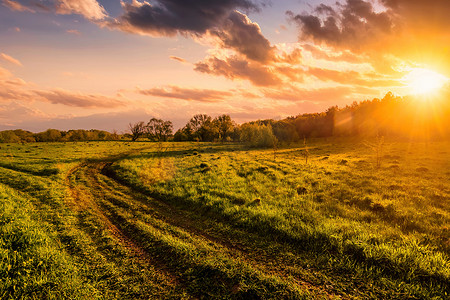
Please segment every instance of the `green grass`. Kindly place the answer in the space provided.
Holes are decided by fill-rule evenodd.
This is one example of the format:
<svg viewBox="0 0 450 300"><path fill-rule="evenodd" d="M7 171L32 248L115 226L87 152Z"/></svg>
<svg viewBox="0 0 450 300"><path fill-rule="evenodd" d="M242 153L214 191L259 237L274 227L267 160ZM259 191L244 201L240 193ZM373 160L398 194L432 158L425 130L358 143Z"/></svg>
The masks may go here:
<svg viewBox="0 0 450 300"><path fill-rule="evenodd" d="M386 141L381 156L381 167L377 168L375 153L361 141L331 139L308 141L308 165L303 144L278 149L275 158L272 150L249 149L238 144L180 143L141 143L107 142L36 144L2 144L0 151L0 195L3 205L0 210L1 232L1 275L0 295L4 298L154 298L387 298L447 299L450 282L450 186L450 146L448 142L416 143ZM27 266L28 273L16 266Z"/></svg>

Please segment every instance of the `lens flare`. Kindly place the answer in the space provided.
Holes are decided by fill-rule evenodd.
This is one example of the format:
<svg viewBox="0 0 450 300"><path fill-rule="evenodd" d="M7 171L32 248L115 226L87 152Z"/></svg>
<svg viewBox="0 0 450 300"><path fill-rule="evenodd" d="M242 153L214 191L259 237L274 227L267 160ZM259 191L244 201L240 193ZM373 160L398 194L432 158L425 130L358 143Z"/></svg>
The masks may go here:
<svg viewBox="0 0 450 300"><path fill-rule="evenodd" d="M407 84L407 86L411 92L415 95L433 94L438 92L450 79L443 75L431 70L422 68L414 68L411 72L404 77L404 80Z"/></svg>

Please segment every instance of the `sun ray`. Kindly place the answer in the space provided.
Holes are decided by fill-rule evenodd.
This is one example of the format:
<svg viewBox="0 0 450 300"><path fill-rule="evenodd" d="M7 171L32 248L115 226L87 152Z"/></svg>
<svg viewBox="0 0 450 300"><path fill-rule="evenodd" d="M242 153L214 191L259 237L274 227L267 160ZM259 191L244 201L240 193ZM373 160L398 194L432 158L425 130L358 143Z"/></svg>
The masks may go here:
<svg viewBox="0 0 450 300"><path fill-rule="evenodd" d="M438 92L448 81L449 83L449 78L443 75L431 70L423 68L415 68L410 71L410 73L404 76L403 80L407 83L407 87L413 95L421 95L434 94Z"/></svg>

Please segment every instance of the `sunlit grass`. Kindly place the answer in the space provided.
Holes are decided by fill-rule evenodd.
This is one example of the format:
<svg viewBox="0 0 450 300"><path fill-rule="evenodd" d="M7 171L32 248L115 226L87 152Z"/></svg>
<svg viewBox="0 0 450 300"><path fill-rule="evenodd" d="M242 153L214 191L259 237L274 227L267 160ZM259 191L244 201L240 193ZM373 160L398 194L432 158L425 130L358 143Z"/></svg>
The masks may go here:
<svg viewBox="0 0 450 300"><path fill-rule="evenodd" d="M1 144L0 184L1 258L1 298L33 297L112 298L245 298L258 297L277 298L328 297L393 298L428 298L445 299L450 276L450 220L449 205L450 154L448 142L420 143L385 141L378 163L374 150L368 146L369 141L329 139L307 141L309 156L306 164L303 143L273 150L250 149L238 144L180 143L135 143L115 142L8 144Z"/></svg>
<svg viewBox="0 0 450 300"><path fill-rule="evenodd" d="M115 165L118 176L158 197L222 220L230 220L233 224L264 235L271 234L274 238L284 240L313 253L322 253L329 264L346 268L349 272L354 264L361 268L375 269L365 276L375 279L380 276L408 281L418 284L436 277L442 285L450 276L449 264L448 207L449 192L444 183L450 175L447 170L449 154L442 151L446 143L425 144L387 143L381 161L381 167L377 168L376 157L372 150L359 142L327 142L319 141L310 146L312 161L307 165L302 157L302 145L279 150L274 160L272 150L250 150L237 146L217 148L202 144L186 146L185 151L174 156L169 153L138 159L131 157ZM160 171L154 173L155 180L151 185L142 184L141 178L148 177L148 169L132 166L136 164L150 166L154 164L164 164L166 160L175 165L177 170L172 179L157 180Z"/></svg>

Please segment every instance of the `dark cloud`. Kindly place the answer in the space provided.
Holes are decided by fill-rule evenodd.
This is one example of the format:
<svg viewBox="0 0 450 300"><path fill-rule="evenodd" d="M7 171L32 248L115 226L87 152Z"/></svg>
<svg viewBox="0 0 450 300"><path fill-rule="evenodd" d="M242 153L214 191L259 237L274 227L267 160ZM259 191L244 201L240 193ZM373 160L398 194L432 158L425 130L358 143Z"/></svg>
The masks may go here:
<svg viewBox="0 0 450 300"><path fill-rule="evenodd" d="M212 38L217 47L231 49L251 60L267 63L274 60L274 48L262 33L258 24L251 22L247 16L235 9L258 10L257 0L253 1L247 0L242 1L238 0L213 1L203 0L159 0L152 4L135 0L130 3L121 2L124 10L123 15L113 22L109 21L105 22L106 26L127 32L139 34L146 34L154 36L173 36L177 34L197 36L208 36Z"/></svg>
<svg viewBox="0 0 450 300"><path fill-rule="evenodd" d="M199 72L223 76L230 79L241 79L248 80L257 86L270 86L282 84L282 80L270 67L256 62L253 62L233 56L223 59L215 57L209 57L203 61L195 64L195 70Z"/></svg>
<svg viewBox="0 0 450 300"><path fill-rule="evenodd" d="M233 11L220 29L213 29L210 31L211 35L218 37L222 48L228 48L233 49L239 53L252 60L266 63L274 60L274 47L272 47L269 41L264 37L258 24L251 22L247 16L237 11Z"/></svg>
<svg viewBox="0 0 450 300"><path fill-rule="evenodd" d="M361 0L347 0L344 5L339 5L335 8L324 5L319 5L315 10L315 14L300 14L296 15L292 12L288 12L289 18L297 23L301 27L300 39L305 40L311 39L318 43L325 43L332 46L349 48L356 50L367 47L374 39L384 35L389 35L395 27L395 25L389 12L375 12L371 3Z"/></svg>
<svg viewBox="0 0 450 300"><path fill-rule="evenodd" d="M233 95L231 92L214 90L206 89L195 89L183 88L175 86L169 86L171 87L159 88L155 88L144 90L139 90L138 92L143 95L147 95L161 97L169 98L186 100L204 102L218 102L223 100Z"/></svg>
<svg viewBox="0 0 450 300"><path fill-rule="evenodd" d="M224 0L220 1L204 0L156 0L151 4L145 1L141 2L134 0L130 3L126 2L122 2L124 13L117 21L116 26L121 29L130 32L145 33L153 35L173 36L179 33L184 34L196 34L200 35L205 34L207 30L219 27L229 16L235 9L253 10L257 9L257 5L253 1L247 0Z"/></svg>

